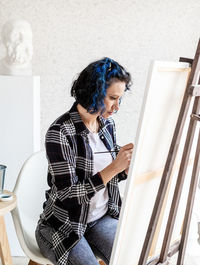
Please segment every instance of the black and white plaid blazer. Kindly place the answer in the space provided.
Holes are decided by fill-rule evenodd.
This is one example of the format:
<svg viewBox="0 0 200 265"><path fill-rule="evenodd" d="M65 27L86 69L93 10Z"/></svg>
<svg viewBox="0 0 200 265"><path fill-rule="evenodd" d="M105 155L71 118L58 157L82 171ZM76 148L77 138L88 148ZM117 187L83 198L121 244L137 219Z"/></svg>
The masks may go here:
<svg viewBox="0 0 200 265"><path fill-rule="evenodd" d="M67 263L69 252L72 247L77 244L85 232L87 225L87 221L90 199L100 190L105 187L98 173L93 176L93 155L89 144L88 135L89 131L82 121L77 109L77 103L75 102L71 109L56 120L47 131L45 144L48 163L48 184L50 188L46 193L46 200L43 206L44 210L40 217L39 223L48 223L53 227L54 231L52 238L52 243L58 264L63 265ZM118 181L126 179L127 176L123 171L107 183L109 197L108 206L108 214L117 219L121 208L121 202L118 185ZM114 122L111 118L105 119L100 116L99 119L100 124L99 135L108 150L117 148L116 141L116 135ZM114 159L116 155L112 153Z"/></svg>

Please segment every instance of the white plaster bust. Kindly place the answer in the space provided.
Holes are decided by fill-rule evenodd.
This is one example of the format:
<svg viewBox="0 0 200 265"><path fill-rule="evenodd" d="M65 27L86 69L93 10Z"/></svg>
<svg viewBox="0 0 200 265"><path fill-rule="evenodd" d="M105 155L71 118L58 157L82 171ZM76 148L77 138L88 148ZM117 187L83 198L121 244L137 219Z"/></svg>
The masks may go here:
<svg viewBox="0 0 200 265"><path fill-rule="evenodd" d="M0 62L0 74L5 75L32 75L32 66L31 62L33 53L32 36L32 32L31 25L25 20L20 19L16 20L10 20L5 23L2 30L2 41L6 48L6 55Z"/></svg>

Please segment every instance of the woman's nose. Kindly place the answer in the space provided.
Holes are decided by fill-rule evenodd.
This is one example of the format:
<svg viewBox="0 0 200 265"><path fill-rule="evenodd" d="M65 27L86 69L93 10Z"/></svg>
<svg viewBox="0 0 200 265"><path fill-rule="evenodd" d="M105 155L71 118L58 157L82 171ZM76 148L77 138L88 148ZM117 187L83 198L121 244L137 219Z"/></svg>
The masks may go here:
<svg viewBox="0 0 200 265"><path fill-rule="evenodd" d="M115 104L115 110L119 110L120 102L118 99Z"/></svg>

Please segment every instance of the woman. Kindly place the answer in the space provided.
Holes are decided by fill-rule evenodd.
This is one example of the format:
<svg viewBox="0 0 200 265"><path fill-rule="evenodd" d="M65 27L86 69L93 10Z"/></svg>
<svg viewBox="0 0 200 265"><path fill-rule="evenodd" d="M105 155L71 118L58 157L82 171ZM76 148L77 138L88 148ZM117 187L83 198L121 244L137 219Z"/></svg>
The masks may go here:
<svg viewBox="0 0 200 265"><path fill-rule="evenodd" d="M130 74L120 65L116 61L106 58L89 64L82 72L72 85L71 94L76 100L71 109L56 120L50 127L46 135L46 152L48 160L48 184L50 188L46 193L46 201L43 206L44 210L40 217L36 231L36 238L42 254L55 264L62 265L66 264L77 265L98 265L96 254L108 265L109 263L121 205L121 201L117 182L126 179L133 148L132 142L119 149L116 143L115 128L114 123L110 116L119 110L120 101L125 91L129 89L131 81Z"/></svg>

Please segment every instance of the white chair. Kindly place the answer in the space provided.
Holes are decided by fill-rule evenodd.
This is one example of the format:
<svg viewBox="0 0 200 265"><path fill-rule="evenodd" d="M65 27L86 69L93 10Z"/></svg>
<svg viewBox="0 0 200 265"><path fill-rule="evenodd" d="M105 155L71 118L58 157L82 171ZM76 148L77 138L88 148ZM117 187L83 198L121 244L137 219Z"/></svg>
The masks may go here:
<svg viewBox="0 0 200 265"><path fill-rule="evenodd" d="M38 247L35 237L35 230L39 216L42 211L42 206L45 199L45 190L48 189L47 180L47 161L44 150L34 154L29 158L25 162L19 174L13 191L17 196L17 207L11 212L13 219L16 232L19 242L26 256L30 258L29 265L46 264L53 264L42 255Z"/></svg>
<svg viewBox="0 0 200 265"><path fill-rule="evenodd" d="M11 212L13 219L16 232L19 242L26 256L30 258L29 265L48 264L53 264L42 255L37 244L35 237L35 231L37 223L39 216L42 212L42 206L45 199L45 190L49 189L49 186L47 184L47 169L48 165L44 150L39 152L35 153L29 158L25 162L19 174L13 191L17 196L17 207ZM98 259L100 264L103 265L104 263Z"/></svg>

